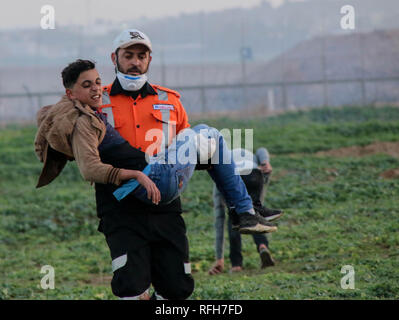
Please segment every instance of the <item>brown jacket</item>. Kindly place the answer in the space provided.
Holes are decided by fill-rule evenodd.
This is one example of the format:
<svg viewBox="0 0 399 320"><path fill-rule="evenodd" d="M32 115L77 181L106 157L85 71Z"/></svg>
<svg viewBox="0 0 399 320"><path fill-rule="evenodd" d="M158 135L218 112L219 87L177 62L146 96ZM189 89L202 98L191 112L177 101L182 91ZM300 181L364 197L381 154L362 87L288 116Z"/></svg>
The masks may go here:
<svg viewBox="0 0 399 320"><path fill-rule="evenodd" d="M120 176L120 169L114 167L110 165L102 163L100 157L98 150L98 146L104 138L106 130L106 126L101 120L97 118L93 110L87 105L83 105L77 100L72 101L67 96L63 96L61 100L54 105L42 107L37 114L37 118L38 130L35 139L35 152L40 161L44 163L42 171L38 181L37 188L47 185L59 175L68 160L76 160L80 172L84 179L92 182L103 183L112 183L118 185L121 183Z"/></svg>

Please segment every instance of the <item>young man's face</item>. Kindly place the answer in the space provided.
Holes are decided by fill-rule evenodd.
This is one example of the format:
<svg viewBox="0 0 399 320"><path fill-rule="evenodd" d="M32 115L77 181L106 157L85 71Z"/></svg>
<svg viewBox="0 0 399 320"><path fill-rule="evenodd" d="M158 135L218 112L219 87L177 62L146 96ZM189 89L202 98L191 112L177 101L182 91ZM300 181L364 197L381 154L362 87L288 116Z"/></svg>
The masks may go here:
<svg viewBox="0 0 399 320"><path fill-rule="evenodd" d="M111 57L114 64L118 69L121 73L137 76L143 74L147 72L152 58L148 49L145 45L137 44L124 49L122 48L118 50L118 54L116 57L116 53L112 53Z"/></svg>
<svg viewBox="0 0 399 320"><path fill-rule="evenodd" d="M87 104L92 107L97 107L101 106L102 102L102 98L101 81L100 77L96 69L90 69L92 70L85 71L80 74L76 82L71 89L66 89L66 93L69 98L73 100L79 100L83 104Z"/></svg>

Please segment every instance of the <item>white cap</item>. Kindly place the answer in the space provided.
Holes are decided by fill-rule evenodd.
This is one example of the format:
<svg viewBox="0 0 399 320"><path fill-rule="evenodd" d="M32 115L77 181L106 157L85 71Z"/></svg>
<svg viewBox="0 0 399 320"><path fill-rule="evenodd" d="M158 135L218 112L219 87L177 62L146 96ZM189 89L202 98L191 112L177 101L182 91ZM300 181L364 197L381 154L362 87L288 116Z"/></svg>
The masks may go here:
<svg viewBox="0 0 399 320"><path fill-rule="evenodd" d="M136 29L128 29L126 30L125 30L116 37L113 44L113 49L114 53L118 48L126 48L132 45L137 44L142 44L148 47L151 53L152 51L152 47L151 42L147 35L146 35L142 32Z"/></svg>

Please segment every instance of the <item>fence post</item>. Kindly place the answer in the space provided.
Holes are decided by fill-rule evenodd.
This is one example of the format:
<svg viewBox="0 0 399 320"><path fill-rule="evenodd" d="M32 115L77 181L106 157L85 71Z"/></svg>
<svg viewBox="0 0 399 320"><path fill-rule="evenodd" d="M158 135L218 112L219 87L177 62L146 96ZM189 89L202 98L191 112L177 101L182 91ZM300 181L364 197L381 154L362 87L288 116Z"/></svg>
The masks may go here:
<svg viewBox="0 0 399 320"><path fill-rule="evenodd" d="M38 102L38 108L39 108L43 107L43 103L42 94L38 93L37 96L38 100L37 98Z"/></svg>
<svg viewBox="0 0 399 320"><path fill-rule="evenodd" d="M287 102L287 100L286 85L287 84L283 83L282 88L282 108L283 110L288 109Z"/></svg>
<svg viewBox="0 0 399 320"><path fill-rule="evenodd" d="M201 96L201 109L203 114L205 114L207 108L206 103L206 98L204 85L203 87L202 85L200 90Z"/></svg>
<svg viewBox="0 0 399 320"><path fill-rule="evenodd" d="M267 110L270 112L273 112L275 108L274 103L274 90L272 89L268 89L267 93L268 101L268 106Z"/></svg>

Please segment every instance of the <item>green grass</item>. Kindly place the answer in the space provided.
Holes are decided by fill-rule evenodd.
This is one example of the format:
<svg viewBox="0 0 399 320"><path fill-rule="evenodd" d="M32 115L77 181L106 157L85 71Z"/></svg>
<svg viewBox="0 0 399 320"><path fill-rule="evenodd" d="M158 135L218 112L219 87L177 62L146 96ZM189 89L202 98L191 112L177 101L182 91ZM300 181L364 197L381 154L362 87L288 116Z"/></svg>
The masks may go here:
<svg viewBox="0 0 399 320"><path fill-rule="evenodd" d="M360 158L350 157L342 158L316 157L313 152L354 145L364 145L378 141L399 141L399 108L364 108L349 107L305 112L293 112L269 118L236 120L230 119L208 119L196 122L205 122L218 128L254 128L254 147L266 146L272 154L273 175L266 197L268 206L284 208L286 213L279 223L279 231L268 236L276 267L259 270L259 258L250 236L243 236L244 271L239 274L229 274L228 241L225 247L226 273L216 276L208 276L207 272L214 260L214 240L212 192L212 183L205 171L196 172L182 199L190 246L190 255L196 287L191 299L399 299L399 179L388 180L380 178L381 172L399 167L399 160L386 155L378 154ZM103 236L98 231L93 188L81 178L75 163L70 162L59 178L46 188L34 189L41 166L33 151L33 143L36 127L9 126L0 130L0 299L115 299L110 289L111 269L109 252ZM40 289L41 268L44 264L55 267L55 290ZM341 269L346 264L355 268L355 290L345 290L340 287Z"/></svg>

